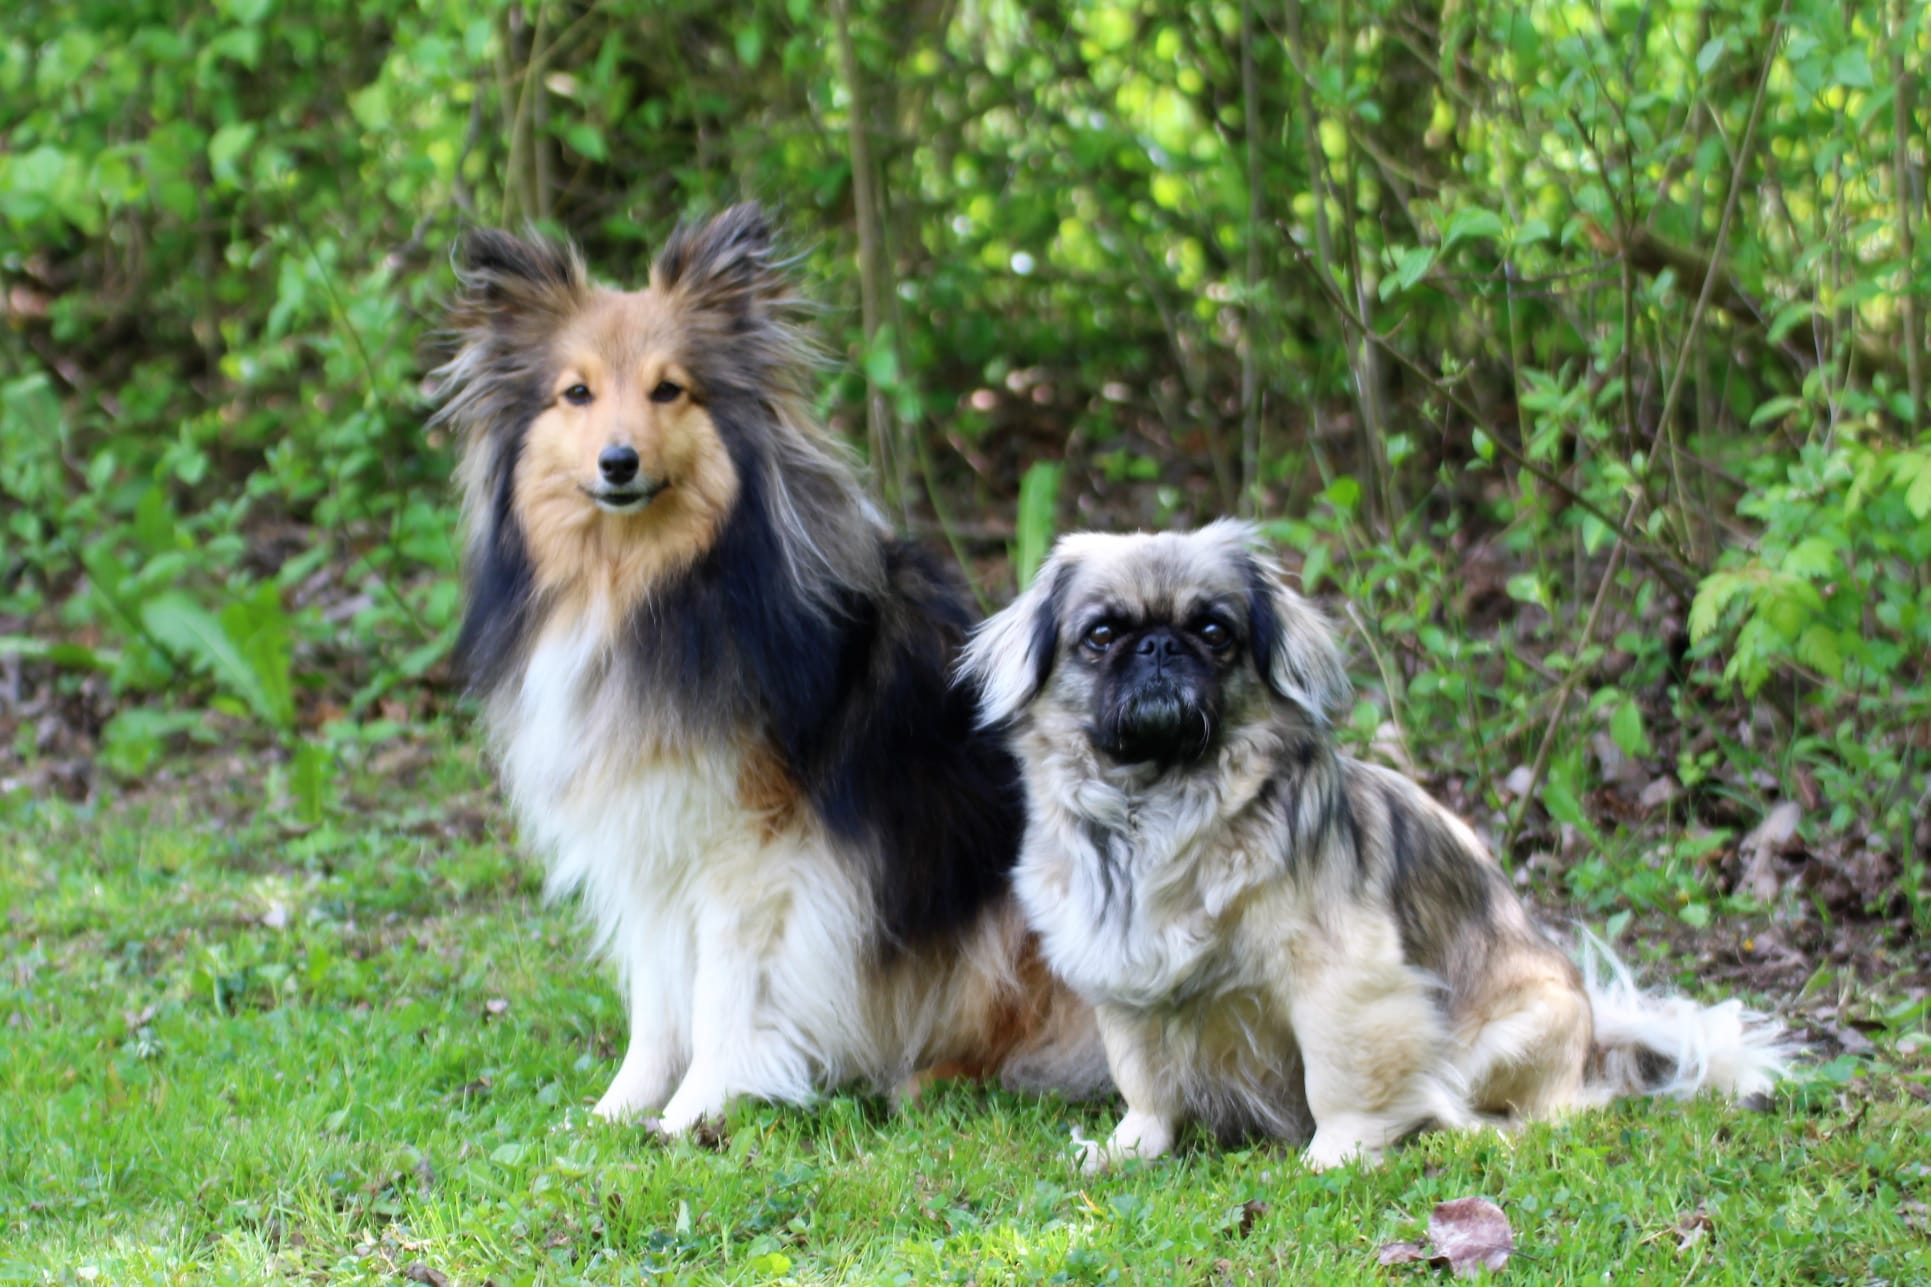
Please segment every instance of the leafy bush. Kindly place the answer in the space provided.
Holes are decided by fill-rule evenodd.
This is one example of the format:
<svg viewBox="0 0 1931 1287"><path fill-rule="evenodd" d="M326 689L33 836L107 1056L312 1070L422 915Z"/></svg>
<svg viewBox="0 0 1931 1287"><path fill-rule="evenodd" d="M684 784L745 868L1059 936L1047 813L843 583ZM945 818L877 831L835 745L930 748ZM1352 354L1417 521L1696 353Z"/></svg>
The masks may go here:
<svg viewBox="0 0 1931 1287"><path fill-rule="evenodd" d="M1927 629L1924 175L1930 26L1920 5L1808 1L1419 7L1401 0L949 6L653 3L559 0L291 5L26 2L0 27L0 278L6 302L0 381L0 647L74 714L83 748L138 773L205 708L268 739L313 746L331 722L397 720L438 700L455 607L448 445L421 430L448 249L463 223L534 223L579 237L600 272L630 282L680 214L751 192L783 207L836 353L824 409L867 452L892 511L951 545L993 591L1030 571L1056 528L1173 524L1238 509L1275 520L1310 586L1334 595L1363 654L1362 742L1392 739L1430 775L1453 779L1523 852L1654 825L1604 812L1608 751L1689 791L1674 813L1731 834L1768 793L1820 792L1819 822L1871 832L1901 858L1926 771ZM42 735L19 724L10 740L29 759Z"/></svg>

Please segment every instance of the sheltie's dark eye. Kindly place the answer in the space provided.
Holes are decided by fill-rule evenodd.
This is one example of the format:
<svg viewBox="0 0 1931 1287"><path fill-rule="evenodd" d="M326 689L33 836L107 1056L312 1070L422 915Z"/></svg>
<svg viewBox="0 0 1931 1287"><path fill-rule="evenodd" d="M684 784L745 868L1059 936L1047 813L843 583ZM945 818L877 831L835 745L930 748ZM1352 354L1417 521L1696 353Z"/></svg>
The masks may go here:
<svg viewBox="0 0 1931 1287"><path fill-rule="evenodd" d="M1224 651L1233 641L1232 632L1226 625L1218 621L1210 620L1201 625L1196 631L1197 636L1215 652Z"/></svg>
<svg viewBox="0 0 1931 1287"><path fill-rule="evenodd" d="M1089 629L1083 637L1083 642L1091 651L1104 653L1116 639L1116 632L1110 624L1101 623Z"/></svg>
<svg viewBox="0 0 1931 1287"><path fill-rule="evenodd" d="M665 380L656 385L650 392L649 397L652 402L662 404L673 402L681 396L684 391L683 387L669 380Z"/></svg>
<svg viewBox="0 0 1931 1287"><path fill-rule="evenodd" d="M564 400L574 405L581 406L588 405L593 399L593 395L588 386L582 383L577 383L564 390L563 395Z"/></svg>

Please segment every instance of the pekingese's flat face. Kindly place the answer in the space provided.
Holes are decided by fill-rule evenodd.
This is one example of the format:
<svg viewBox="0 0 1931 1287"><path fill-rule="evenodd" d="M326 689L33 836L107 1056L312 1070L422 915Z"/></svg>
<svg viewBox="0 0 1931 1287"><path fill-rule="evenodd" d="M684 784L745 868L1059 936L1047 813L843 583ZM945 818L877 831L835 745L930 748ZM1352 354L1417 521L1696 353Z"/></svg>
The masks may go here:
<svg viewBox="0 0 1931 1287"><path fill-rule="evenodd" d="M1345 690L1345 677L1330 635L1311 606L1285 587L1249 527L1224 520L1191 533L1114 535L1080 534L1062 539L1026 594L980 629L964 664L982 678L987 722L1027 718L1058 746L1080 738L1105 761L1180 771L1207 761L1228 731L1286 720L1325 724L1328 706Z"/></svg>
<svg viewBox="0 0 1931 1287"><path fill-rule="evenodd" d="M1212 750L1228 716L1243 717L1266 698L1264 682L1252 659L1250 586L1240 567L1219 559L1204 559L1182 539L1169 536L1110 546L1069 564L1058 612L1058 654L1044 699L1083 718L1085 734L1095 750L1119 763L1180 767L1200 760Z"/></svg>

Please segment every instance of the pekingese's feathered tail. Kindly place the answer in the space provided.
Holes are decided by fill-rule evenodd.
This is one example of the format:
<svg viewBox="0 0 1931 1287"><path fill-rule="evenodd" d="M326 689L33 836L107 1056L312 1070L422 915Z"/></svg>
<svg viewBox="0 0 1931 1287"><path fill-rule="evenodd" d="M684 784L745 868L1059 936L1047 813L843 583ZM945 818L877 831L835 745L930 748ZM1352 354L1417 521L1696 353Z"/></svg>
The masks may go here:
<svg viewBox="0 0 1931 1287"><path fill-rule="evenodd" d="M1686 997L1643 990L1625 964L1598 937L1585 931L1578 956L1594 1024L1594 1050L1586 1094L1600 1103L1631 1095L1661 1095L1684 1098L1707 1091L1739 1099L1768 1092L1786 1073L1794 1048L1783 1028L1771 1018L1751 1010L1735 998L1707 1005Z"/></svg>

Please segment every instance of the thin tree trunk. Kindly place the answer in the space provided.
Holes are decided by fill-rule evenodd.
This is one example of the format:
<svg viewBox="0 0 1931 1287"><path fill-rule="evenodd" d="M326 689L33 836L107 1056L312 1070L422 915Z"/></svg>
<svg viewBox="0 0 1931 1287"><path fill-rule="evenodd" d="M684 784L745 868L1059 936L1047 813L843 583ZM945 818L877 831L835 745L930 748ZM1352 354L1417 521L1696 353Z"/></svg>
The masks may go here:
<svg viewBox="0 0 1931 1287"><path fill-rule="evenodd" d="M1914 80L1907 74L1903 53L1906 37L1906 0L1893 0L1893 28L1891 44L1891 69L1894 86L1893 111L1893 199L1897 208L1899 244L1904 279L1898 296L1912 429L1924 427L1927 415L1923 360L1922 322L1917 305L1912 217L1917 205L1908 154L1913 115Z"/></svg>
<svg viewBox="0 0 1931 1287"><path fill-rule="evenodd" d="M879 343L886 272L875 185L863 80L851 34L850 0L834 0L832 5L839 61L848 96L848 140L859 248L861 317L868 356ZM905 516L906 498L902 484L903 463L898 460L889 404L867 361L865 365L868 434L874 470L888 504Z"/></svg>
<svg viewBox="0 0 1931 1287"><path fill-rule="evenodd" d="M1242 459L1238 512L1250 517L1257 511L1260 488L1260 398L1258 364L1261 340L1260 315L1260 240L1265 220L1259 154L1260 119L1253 51L1253 0L1243 0L1241 12L1241 67L1246 176L1248 191L1248 223L1246 233L1245 298L1242 361Z"/></svg>

